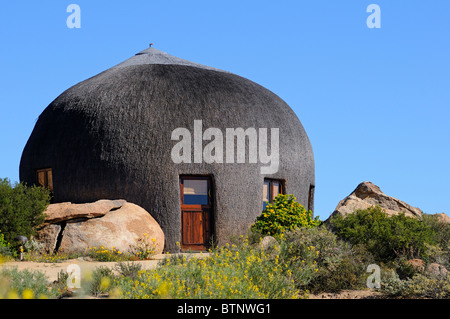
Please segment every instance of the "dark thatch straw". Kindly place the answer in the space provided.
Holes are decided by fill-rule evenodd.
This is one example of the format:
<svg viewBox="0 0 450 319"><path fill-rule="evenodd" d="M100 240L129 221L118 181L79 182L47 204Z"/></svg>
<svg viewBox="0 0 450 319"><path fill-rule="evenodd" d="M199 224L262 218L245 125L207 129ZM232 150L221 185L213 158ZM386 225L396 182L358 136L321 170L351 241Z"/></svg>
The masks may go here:
<svg viewBox="0 0 450 319"><path fill-rule="evenodd" d="M231 73L204 66L176 58L153 48L149 48L126 61L70 88L57 97L41 114L23 152L20 167L20 179L30 184L35 183L35 170L42 168L52 168L55 202L90 202L102 199L125 199L143 207L159 222L166 235L166 251L176 251L181 238L181 223L179 175L207 175L213 178L215 195L214 218L214 238L223 244L231 235L243 234L261 212L263 183L265 177L284 180L285 193L294 194L302 204L307 205L309 190L314 183L314 161L312 147L301 123L290 107L274 93L251 81ZM280 128L280 164L277 174L265 176L260 173L261 163L253 164L224 163L176 164L171 161L171 149L178 142L170 140L172 131L180 126L193 131L194 120L203 120L203 129L211 127L218 128L225 132L226 128Z"/></svg>

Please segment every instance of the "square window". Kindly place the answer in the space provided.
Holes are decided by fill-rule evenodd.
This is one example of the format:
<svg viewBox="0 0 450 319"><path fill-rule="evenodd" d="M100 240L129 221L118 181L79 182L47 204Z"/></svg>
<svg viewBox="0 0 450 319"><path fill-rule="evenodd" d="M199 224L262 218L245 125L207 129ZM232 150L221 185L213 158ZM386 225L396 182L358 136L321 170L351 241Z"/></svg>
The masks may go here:
<svg viewBox="0 0 450 319"><path fill-rule="evenodd" d="M283 186L282 181L278 180L269 179L265 179L264 181L263 188L263 209L265 209L268 203L272 203L276 196L280 194L283 194Z"/></svg>
<svg viewBox="0 0 450 319"><path fill-rule="evenodd" d="M53 183L52 170L51 168L47 168L45 169L40 169L36 171L36 184L43 187L47 188L51 191L53 191Z"/></svg>

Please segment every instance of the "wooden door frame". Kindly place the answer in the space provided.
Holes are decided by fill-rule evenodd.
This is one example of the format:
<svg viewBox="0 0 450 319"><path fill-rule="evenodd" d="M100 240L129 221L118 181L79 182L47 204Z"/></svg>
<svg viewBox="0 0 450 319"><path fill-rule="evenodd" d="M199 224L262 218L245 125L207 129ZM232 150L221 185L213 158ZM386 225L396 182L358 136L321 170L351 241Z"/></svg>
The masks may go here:
<svg viewBox="0 0 450 319"><path fill-rule="evenodd" d="M208 249L210 245L210 241L213 237L214 213L214 198L213 179L211 176L199 175L180 175L179 178L180 193L181 231L181 250L185 251L189 250L194 251L204 251ZM184 216L183 211L195 211L202 212L203 230L203 236L206 241L202 244L183 244L184 236ZM184 205L184 180L207 180L208 204L204 205Z"/></svg>
<svg viewBox="0 0 450 319"><path fill-rule="evenodd" d="M267 202L272 203L276 196L274 198L273 194L273 190L274 190L273 184L274 182L278 182L279 186L279 194L284 194L285 189L284 188L284 180L279 179L275 179L265 178L263 182L264 183L269 183L269 190L268 188L269 195L268 193L269 201Z"/></svg>

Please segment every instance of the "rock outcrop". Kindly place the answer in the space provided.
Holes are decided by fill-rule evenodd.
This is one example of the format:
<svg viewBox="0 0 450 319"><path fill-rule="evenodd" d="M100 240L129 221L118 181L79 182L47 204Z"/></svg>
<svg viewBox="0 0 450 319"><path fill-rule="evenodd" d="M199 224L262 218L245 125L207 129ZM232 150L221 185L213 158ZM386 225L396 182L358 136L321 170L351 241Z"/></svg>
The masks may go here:
<svg viewBox="0 0 450 319"><path fill-rule="evenodd" d="M434 276L441 276L446 277L448 273L448 271L445 266L435 262L431 263L427 266L426 265L425 261L421 259L412 259L407 261L407 263L411 265L414 269L415 270L419 272Z"/></svg>
<svg viewBox="0 0 450 319"><path fill-rule="evenodd" d="M46 218L36 237L38 241L44 244L46 252L62 252L66 253L83 252L90 247L97 247L114 248L122 252L126 252L137 245L138 241L148 240L150 245L154 245L155 255L163 252L165 238L162 229L152 216L144 209L134 204L121 200L100 200L93 203L79 204L65 203L51 204L45 212Z"/></svg>
<svg viewBox="0 0 450 319"><path fill-rule="evenodd" d="M415 270L419 272L424 272L425 270L426 264L424 260L415 258L417 259L412 259L407 261L408 264Z"/></svg>
<svg viewBox="0 0 450 319"><path fill-rule="evenodd" d="M444 223L450 223L450 217L444 213L437 213L439 214L435 214L433 215L437 217L435 218L438 218L438 220Z"/></svg>
<svg viewBox="0 0 450 319"><path fill-rule="evenodd" d="M274 237L270 236L266 236L260 241L259 246L262 250L267 250L274 246L278 244L278 242Z"/></svg>
<svg viewBox="0 0 450 319"><path fill-rule="evenodd" d="M446 277L448 273L448 271L444 266L437 263L430 263L427 268L427 272L434 276L439 276Z"/></svg>
<svg viewBox="0 0 450 319"><path fill-rule="evenodd" d="M366 209L373 206L379 206L389 215L399 214L400 212L404 212L406 216L414 217L418 217L422 216L422 211L418 208L412 206L398 199L389 196L383 193L379 187L370 182L361 182L351 194L339 202L335 210L331 215L330 218L338 214L345 216L354 212L359 209Z"/></svg>

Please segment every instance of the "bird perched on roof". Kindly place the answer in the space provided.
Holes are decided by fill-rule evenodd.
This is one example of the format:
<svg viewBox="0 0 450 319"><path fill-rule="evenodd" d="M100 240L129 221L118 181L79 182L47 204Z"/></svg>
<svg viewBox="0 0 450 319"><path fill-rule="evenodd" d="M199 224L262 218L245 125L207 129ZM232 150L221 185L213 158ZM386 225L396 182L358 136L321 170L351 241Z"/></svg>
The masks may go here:
<svg viewBox="0 0 450 319"><path fill-rule="evenodd" d="M155 43L150 43L149 47L153 47L151 46Z"/></svg>

